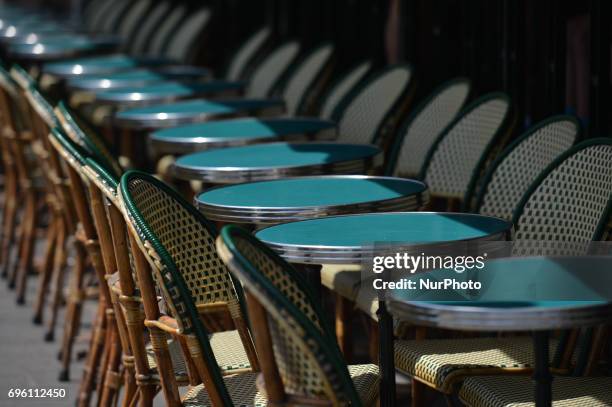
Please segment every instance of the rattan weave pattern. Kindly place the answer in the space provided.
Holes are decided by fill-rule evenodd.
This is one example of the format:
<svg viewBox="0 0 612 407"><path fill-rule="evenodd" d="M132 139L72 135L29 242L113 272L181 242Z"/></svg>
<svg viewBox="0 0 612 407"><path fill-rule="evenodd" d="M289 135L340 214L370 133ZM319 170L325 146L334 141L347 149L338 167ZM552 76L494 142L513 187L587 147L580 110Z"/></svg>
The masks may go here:
<svg viewBox="0 0 612 407"><path fill-rule="evenodd" d="M325 97L319 116L323 119L334 119L334 114L336 109L349 92L354 87L362 80L372 66L371 61L365 61L354 68L332 87L330 91Z"/></svg>
<svg viewBox="0 0 612 407"><path fill-rule="evenodd" d="M518 376L508 377L492 376L467 378L460 391L459 396L466 405L472 407L535 407L533 382L531 378ZM552 407L608 407L612 405L612 378L608 377L555 377L552 383Z"/></svg>
<svg viewBox="0 0 612 407"><path fill-rule="evenodd" d="M231 397L234 407L266 407L268 404L265 394L257 389L257 373L247 373L238 375L226 376L223 379L225 384ZM187 392L182 400L185 407L211 407L212 403L203 384L194 387Z"/></svg>
<svg viewBox="0 0 612 407"><path fill-rule="evenodd" d="M546 255L582 255L583 246L574 244L578 242L587 242L597 238L596 234L612 198L612 144L601 144L583 148L567 157L547 175L526 199L524 203L515 214L516 229L514 250L516 254L527 255L533 253L541 255L542 245L537 245L533 242L556 242L546 248Z"/></svg>
<svg viewBox="0 0 612 407"><path fill-rule="evenodd" d="M399 66L388 70L370 82L353 97L343 110L338 125L338 137L337 141L366 144L373 143L376 137L376 133L385 118L409 85L412 78L412 70L406 66Z"/></svg>
<svg viewBox="0 0 612 407"><path fill-rule="evenodd" d="M249 84L246 90L247 97L252 98L262 98L269 97L271 92L279 79L298 54L300 47L297 42L288 42L278 48L263 61L255 70L249 80Z"/></svg>
<svg viewBox="0 0 612 407"><path fill-rule="evenodd" d="M492 142L503 124L508 114L510 106L508 100L504 97L498 97L488 98L474 106L445 131L431 156L424 175L425 181L429 186L432 195L450 198L462 198L466 192L473 174L491 142Z"/></svg>
<svg viewBox="0 0 612 407"><path fill-rule="evenodd" d="M476 209L480 214L498 217L510 220L515 209L521 198L540 173L558 156L572 146L576 139L579 131L578 122L566 118L553 121L539 128L524 139L508 154L502 153L503 159L492 167L489 181L483 187L480 207Z"/></svg>
<svg viewBox="0 0 612 407"><path fill-rule="evenodd" d="M293 115L297 114L301 106L311 87L315 84L317 77L325 67L332 55L334 48L330 43L320 47L307 57L292 74L283 91L283 98L286 104L286 114Z"/></svg>
<svg viewBox="0 0 612 407"><path fill-rule="evenodd" d="M227 269L216 253L213 234L203 224L199 222L178 202L154 185L141 179L132 179L129 186L131 197L150 229L169 253L188 287L196 305L200 305L227 302L229 307L238 306L238 301Z"/></svg>
<svg viewBox="0 0 612 407"><path fill-rule="evenodd" d="M442 132L460 111L468 96L471 84L467 81L454 81L438 91L421 109L413 118L404 130L403 138L395 167L393 171L393 176L399 176L413 178L418 176L423 165L427 153Z"/></svg>
<svg viewBox="0 0 612 407"><path fill-rule="evenodd" d="M488 369L493 374L510 373L518 370L531 368L533 361L533 339L528 336L515 338L484 338L460 339L397 340L395 344L395 365L397 369L432 385L438 390L448 393L452 391L455 383L454 379L460 379L478 370L483 375L483 369ZM550 358L555 354L557 342L551 341Z"/></svg>

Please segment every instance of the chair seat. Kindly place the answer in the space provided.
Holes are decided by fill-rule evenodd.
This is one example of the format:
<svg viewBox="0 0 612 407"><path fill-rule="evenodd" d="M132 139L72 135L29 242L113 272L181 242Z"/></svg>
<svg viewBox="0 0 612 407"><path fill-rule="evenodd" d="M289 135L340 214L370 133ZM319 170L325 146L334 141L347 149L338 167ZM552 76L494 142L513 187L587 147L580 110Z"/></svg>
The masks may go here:
<svg viewBox="0 0 612 407"><path fill-rule="evenodd" d="M324 265L321 269L321 282L323 286L335 292L343 297L352 301L356 299L361 280L360 266L353 267L344 265Z"/></svg>
<svg viewBox="0 0 612 407"><path fill-rule="evenodd" d="M179 343L173 340L168 340L168 348L172 362L174 372L176 377L179 382L183 382L188 381L188 373L184 357L183 358L182 350ZM150 344L146 348L147 354L147 358L149 366L152 370L157 371L157 364L153 350Z"/></svg>
<svg viewBox="0 0 612 407"><path fill-rule="evenodd" d="M520 376L505 377L497 376L477 376L466 379L459 393L461 400L467 405L473 407L479 406L494 407L528 407L535 406L534 395L534 384L530 377ZM612 405L612 377L554 377L552 391L552 407L603 407Z"/></svg>
<svg viewBox="0 0 612 407"><path fill-rule="evenodd" d="M467 376L490 374L506 374L532 371L533 358L532 337L511 337L507 338L440 339L417 340L396 340L395 345L395 365L397 369L443 392L449 393L453 391L453 385ZM550 347L550 354L551 360L556 351L559 342L552 340Z"/></svg>
<svg viewBox="0 0 612 407"><path fill-rule="evenodd" d="M225 384L231 397L235 407L254 407L267 406L267 400L265 395L262 391L258 390L256 384L258 373L248 373L224 377ZM366 364L364 365L353 365L348 367L349 372L364 406L370 406L375 404L378 394L378 389L379 375L377 365ZM183 402L184 406L195 407L211 406L212 404L203 385L198 385L190 390L185 396Z"/></svg>

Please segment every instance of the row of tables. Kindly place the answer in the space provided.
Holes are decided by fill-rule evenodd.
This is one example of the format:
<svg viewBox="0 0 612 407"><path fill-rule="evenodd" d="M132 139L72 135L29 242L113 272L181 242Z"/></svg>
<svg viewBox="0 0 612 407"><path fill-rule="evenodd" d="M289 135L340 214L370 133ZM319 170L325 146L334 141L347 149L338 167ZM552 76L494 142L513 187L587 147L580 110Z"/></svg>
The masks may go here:
<svg viewBox="0 0 612 407"><path fill-rule="evenodd" d="M188 154L177 158L171 171L177 178L219 185L196 195L195 204L208 218L223 223L238 223L251 226L258 237L292 264L309 266L302 268L320 290L319 265L338 264L350 266L361 265L374 254L374 245L401 243L403 247L446 242L508 240L511 224L500 219L471 214L420 212L429 202L427 185L415 180L377 176L383 162L383 153L377 146L333 143L337 129L333 122L311 118L286 119L278 118L210 121L247 114L278 113L283 107L282 100L196 99L164 104L160 102L242 88L244 84L208 80L208 71L181 67L162 69L163 61L131 58L121 55L113 55L70 62L52 62L42 66L45 73L68 79L68 90L95 91L98 101L134 107L114 114L114 125L149 132L151 146L157 154ZM395 317L428 326L475 330L534 330L536 357L537 406L550 406L550 375L548 371L548 331L600 323L610 319L610 307L605 301L552 303L544 302L497 307L493 302L458 304L430 301L415 301L406 291L399 290L379 299L378 318L380 331L381 405L392 406L395 402L395 374L393 360L393 322L389 309ZM59 38L41 43L13 45L10 52L24 58L51 60L83 50L104 49L112 40L84 38L71 35L71 39ZM556 268L546 263L550 259L495 259L492 273L510 273L518 267L536 272L544 267L556 271L555 278L570 278L571 273L555 261ZM172 81L179 77L188 82Z"/></svg>

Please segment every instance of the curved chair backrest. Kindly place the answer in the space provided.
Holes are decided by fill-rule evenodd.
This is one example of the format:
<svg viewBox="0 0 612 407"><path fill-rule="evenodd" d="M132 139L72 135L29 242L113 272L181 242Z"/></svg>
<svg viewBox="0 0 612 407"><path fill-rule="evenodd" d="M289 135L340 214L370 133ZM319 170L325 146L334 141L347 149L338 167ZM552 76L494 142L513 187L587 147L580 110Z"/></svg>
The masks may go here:
<svg viewBox="0 0 612 407"><path fill-rule="evenodd" d="M153 8L146 17L137 31L131 44L128 44L129 49L133 54L138 55L144 54L147 48L147 45L154 35L154 31L159 25L170 9L171 5L167 0L153 6Z"/></svg>
<svg viewBox="0 0 612 407"><path fill-rule="evenodd" d="M187 11L186 7L183 5L175 6L171 11L150 40L150 43L147 49L147 54L155 56L163 56L163 51L173 32L185 15Z"/></svg>
<svg viewBox="0 0 612 407"><path fill-rule="evenodd" d="M478 190L474 210L480 214L498 217L511 220L513 212L522 197L539 174L545 169L561 154L570 148L578 139L580 132L579 122L573 116L556 116L545 120L533 126L522 136L516 140L501 153L490 166ZM477 183L474 179L471 190L467 194L463 202L468 203L476 191Z"/></svg>
<svg viewBox="0 0 612 407"><path fill-rule="evenodd" d="M112 5L108 10L106 16L102 22L100 27L100 31L104 33L111 34L116 32L120 25L123 17L127 11L133 3L129 0L119 0Z"/></svg>
<svg viewBox="0 0 612 407"><path fill-rule="evenodd" d="M330 65L332 59L334 48L332 44L326 44L319 47L305 57L300 63L296 65L295 69L290 75L283 89L282 97L286 104L286 113L289 115L295 115L303 110L309 96L312 95L311 91L316 87L318 81Z"/></svg>
<svg viewBox="0 0 612 407"><path fill-rule="evenodd" d="M278 47L271 53L257 66L249 79L249 83L246 92L246 96L252 98L264 98L269 97L273 89L299 53L300 45L294 41L290 41Z"/></svg>
<svg viewBox="0 0 612 407"><path fill-rule="evenodd" d="M515 254L526 255L584 255L585 246L580 244L601 239L612 211L612 140L607 138L587 140L573 147L554 160L540 175L522 198L513 215L513 222L515 226L514 248Z"/></svg>
<svg viewBox="0 0 612 407"><path fill-rule="evenodd" d="M130 36L138 25L143 21L147 11L151 3L151 0L137 0L127 11L125 15L122 19L117 32L118 36L124 41L128 41Z"/></svg>
<svg viewBox="0 0 612 407"><path fill-rule="evenodd" d="M463 110L438 138L428 153L419 177L427 182L431 194L438 197L462 199L468 190L470 181L480 174L492 149L503 138L506 125L510 118L510 101L507 95L500 93L492 93L479 98Z"/></svg>
<svg viewBox="0 0 612 407"><path fill-rule="evenodd" d="M79 145L91 155L97 158L113 175L118 177L123 172L115 157L111 152L105 141L81 118L69 108L65 104L62 100L55 109L55 115L58 119L64 132L70 137L72 141Z"/></svg>
<svg viewBox="0 0 612 407"><path fill-rule="evenodd" d="M271 31L269 27L263 27L247 39L247 40L235 53L228 66L225 77L228 81L236 81L244 79L245 72L248 66L253 60L262 48L268 38L270 37Z"/></svg>
<svg viewBox="0 0 612 407"><path fill-rule="evenodd" d="M240 281L245 289L265 309L275 361L286 394L317 398L325 397L335 405L349 404L353 406L362 405L360 401L338 347L332 336L325 330L321 311L302 276L270 249L246 231L234 226L226 226L217 240L219 252L231 271Z"/></svg>
<svg viewBox="0 0 612 407"><path fill-rule="evenodd" d="M95 31L97 22L102 19L105 13L112 4L114 0L93 0L85 7L82 14L82 18L84 22L84 26L90 31Z"/></svg>
<svg viewBox="0 0 612 407"><path fill-rule="evenodd" d="M468 79L458 78L445 83L440 86L421 103L411 114L399 132L389 155L385 171L387 175L412 178L417 177L423 166L426 155L441 133L461 110L470 92L471 84Z"/></svg>
<svg viewBox="0 0 612 407"><path fill-rule="evenodd" d="M49 102L39 91L36 86L32 85L28 89L25 94L27 99L32 107L38 115L50 129L61 126L53 110L52 106Z"/></svg>
<svg viewBox="0 0 612 407"><path fill-rule="evenodd" d="M411 81L413 72L411 67L407 65L400 65L387 68L373 75L365 82L356 88L346 97L338 108L341 112L338 124L338 141L356 143L376 143L380 141L380 134L384 124L398 105L405 101Z"/></svg>
<svg viewBox="0 0 612 407"><path fill-rule="evenodd" d="M23 105L23 99L20 93L20 89L17 83L13 79L8 71L1 67L0 68L0 86L3 96L2 105L2 115L8 117L2 117L2 124L8 126L14 131L20 131L25 125Z"/></svg>
<svg viewBox="0 0 612 407"><path fill-rule="evenodd" d="M187 61L189 54L194 48L199 37L208 24L211 14L209 9L203 8L192 14L185 20L171 37L163 53L167 57L174 60L183 62Z"/></svg>
<svg viewBox="0 0 612 407"><path fill-rule="evenodd" d="M342 75L340 79L331 86L329 91L323 98L324 101L319 113L320 118L325 119L336 120L337 118L334 113L337 108L350 91L364 78L371 68L372 64L371 61L364 61L352 69L347 73Z"/></svg>

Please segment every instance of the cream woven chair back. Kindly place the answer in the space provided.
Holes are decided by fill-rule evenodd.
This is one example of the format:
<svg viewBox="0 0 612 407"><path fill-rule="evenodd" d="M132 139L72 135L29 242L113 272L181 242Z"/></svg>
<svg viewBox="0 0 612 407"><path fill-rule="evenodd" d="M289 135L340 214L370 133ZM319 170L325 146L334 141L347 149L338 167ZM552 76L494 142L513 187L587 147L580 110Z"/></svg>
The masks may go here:
<svg viewBox="0 0 612 407"><path fill-rule="evenodd" d="M127 12L123 18L119 27L118 32L119 37L124 41L127 41L137 26L143 21L147 11L151 4L151 0L138 0L135 4L128 9Z"/></svg>
<svg viewBox="0 0 612 407"><path fill-rule="evenodd" d="M298 55L300 47L297 42L292 41L284 44L275 49L271 54L266 57L262 63L258 65L249 79L249 83L246 92L246 96L250 98L264 98L269 97L274 87L285 72Z"/></svg>
<svg viewBox="0 0 612 407"><path fill-rule="evenodd" d="M184 284L196 306L217 305L227 305L232 316L236 318L243 318L237 294L228 270L217 254L215 246L216 233L214 227L194 208L184 201L177 193L148 174L132 171L123 176L120 191L120 197L128 222L137 233L142 248L154 270L160 287L165 288L169 306L173 308L183 327L192 325L178 305L171 302L177 302L180 295L174 291Z"/></svg>
<svg viewBox="0 0 612 407"><path fill-rule="evenodd" d="M210 10L204 8L189 16L186 21L183 21L171 38L164 51L164 56L177 61L187 61L190 53L194 48L198 37L207 26L211 16Z"/></svg>
<svg viewBox="0 0 612 407"><path fill-rule="evenodd" d="M228 81L237 81L243 79L245 72L249 64L253 59L269 37L270 37L271 31L269 27L264 27L258 31L247 40L236 52L230 62L225 76Z"/></svg>
<svg viewBox="0 0 612 407"><path fill-rule="evenodd" d="M392 150L395 157L390 157L387 171L388 175L412 178L418 177L428 152L439 136L460 111L464 105L470 92L471 84L468 79L455 79L440 86L411 114L406 123L400 131L396 141L396 145Z"/></svg>
<svg viewBox="0 0 612 407"><path fill-rule="evenodd" d="M101 32L110 34L114 33L123 15L132 3L128 0L118 0L111 5L107 11L106 17L101 21L100 30Z"/></svg>
<svg viewBox="0 0 612 407"><path fill-rule="evenodd" d="M592 139L577 145L559 157L541 174L521 200L512 218L516 229L514 251L517 255L584 255L590 241L601 239L612 208L612 139Z"/></svg>
<svg viewBox="0 0 612 407"><path fill-rule="evenodd" d="M381 128L385 121L392 112L397 103L401 103L406 94L412 78L412 68L408 66L394 66L379 73L361 86L354 90L353 94L348 96L343 102L344 106L338 108L342 110L338 126L338 141L365 144L377 142Z"/></svg>
<svg viewBox="0 0 612 407"><path fill-rule="evenodd" d="M365 76L371 68L372 64L369 60L361 63L342 76L342 78L332 86L328 94L324 97L324 101L319 114L322 119L328 119L330 120L335 118L335 111L346 96Z"/></svg>
<svg viewBox="0 0 612 407"><path fill-rule="evenodd" d="M95 32L97 28L97 23L99 20L104 18L105 13L112 4L114 0L94 0L87 5L83 11L83 16L84 26L90 31Z"/></svg>
<svg viewBox="0 0 612 407"><path fill-rule="evenodd" d="M431 195L439 197L462 199L468 190L469 184L473 176L481 172L490 152L503 136L503 132L510 115L510 100L505 94L495 93L480 98L465 109L446 129L440 136L428 153L420 177L428 184Z"/></svg>
<svg viewBox="0 0 612 407"><path fill-rule="evenodd" d="M558 116L546 120L533 126L528 132L503 151L491 166L479 190L475 210L481 214L511 220L513 213L522 197L541 172L545 169L560 155L571 147L576 141L580 132L579 122L575 118L568 116ZM472 187L476 188L475 180ZM468 196L472 195L468 191Z"/></svg>
<svg viewBox="0 0 612 407"><path fill-rule="evenodd" d="M167 17L159 27L159 29L155 32L150 40L150 44L147 50L147 54L160 57L163 55L163 51L166 44L172 34L172 31L177 27L179 23L185 15L187 10L185 6L181 5L173 8Z"/></svg>
<svg viewBox="0 0 612 407"><path fill-rule="evenodd" d="M334 338L323 326L321 312L309 291L308 283L289 265L268 248L245 231L235 227L228 227L223 230L217 244L221 255L248 292L265 308L275 359L285 392L290 395L306 397L323 397L332 401L332 405L342 405L352 401L359 405L359 400Z"/></svg>
<svg viewBox="0 0 612 407"><path fill-rule="evenodd" d="M154 6L150 13L146 17L137 31L131 44L128 44L131 53L138 55L144 54L146 50L147 45L151 38L157 25L161 22L163 17L167 14L171 6L169 2L165 1Z"/></svg>
<svg viewBox="0 0 612 407"><path fill-rule="evenodd" d="M305 103L310 91L315 85L323 70L328 67L331 60L334 49L332 44L327 44L318 48L307 56L296 68L288 80L283 91L283 99L286 104L286 113L289 115L295 115L299 113Z"/></svg>

